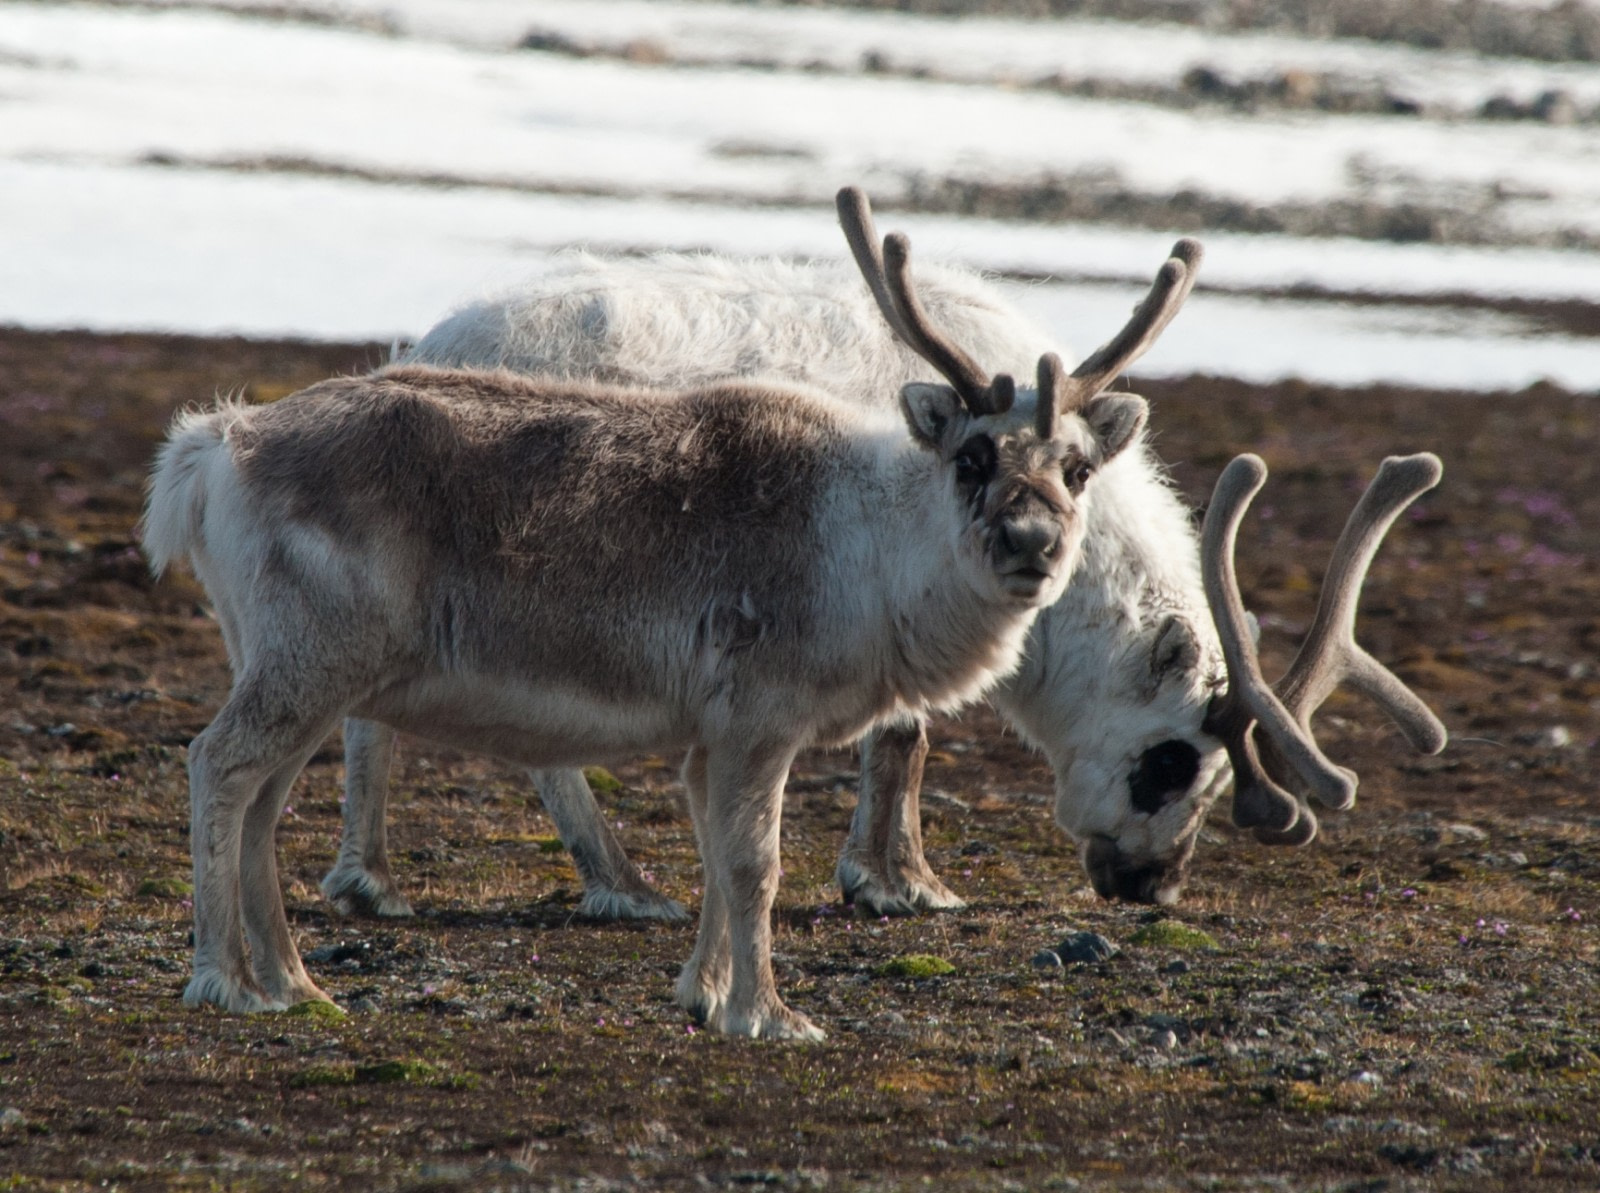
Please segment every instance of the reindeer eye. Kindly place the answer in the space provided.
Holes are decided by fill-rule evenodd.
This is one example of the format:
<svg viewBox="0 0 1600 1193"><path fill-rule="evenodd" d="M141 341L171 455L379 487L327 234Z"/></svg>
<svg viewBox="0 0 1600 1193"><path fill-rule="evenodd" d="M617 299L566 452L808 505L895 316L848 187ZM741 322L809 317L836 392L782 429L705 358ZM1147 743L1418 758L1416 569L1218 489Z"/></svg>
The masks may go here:
<svg viewBox="0 0 1600 1193"><path fill-rule="evenodd" d="M1090 463L1078 457L1070 457L1063 466L1063 478L1070 492L1075 495L1080 494L1094 472L1094 468Z"/></svg>
<svg viewBox="0 0 1600 1193"><path fill-rule="evenodd" d="M989 440L984 437L975 437L961 446L954 459L958 484L965 489L977 489L987 484L993 477L995 466L995 451Z"/></svg>

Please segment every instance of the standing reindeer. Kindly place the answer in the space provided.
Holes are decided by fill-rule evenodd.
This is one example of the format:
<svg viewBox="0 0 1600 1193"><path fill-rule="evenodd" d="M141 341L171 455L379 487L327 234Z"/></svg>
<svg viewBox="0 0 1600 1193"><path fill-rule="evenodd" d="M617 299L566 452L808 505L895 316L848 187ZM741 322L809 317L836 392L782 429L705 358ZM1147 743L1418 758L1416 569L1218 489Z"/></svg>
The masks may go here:
<svg viewBox="0 0 1600 1193"><path fill-rule="evenodd" d="M1169 318L1184 279L1181 263L1167 268L1104 368L1068 378L1054 355L1040 357L1033 392L984 373L928 319L910 280L907 242L889 238L883 295L900 328L951 385L907 384L897 415L800 388L734 381L665 393L411 364L318 385L267 407L231 405L178 418L152 474L143 540L156 572L186 556L214 603L235 676L228 702L190 748L196 958L184 1001L250 1012L327 998L303 969L284 915L273 836L290 784L340 718L357 717L540 767L564 767L625 752L679 748L706 879L698 940L675 989L680 1004L727 1034L816 1039L822 1032L779 999L769 962L782 792L791 759L807 744L849 741L880 724L962 704L1014 667L1035 611L1058 598L1081 550L1085 486L1144 416L1141 398L1097 395L1124 351L1136 351Z"/></svg>
<svg viewBox="0 0 1600 1193"><path fill-rule="evenodd" d="M1226 666L1202 578L1201 551L1189 517L1129 412L1102 406L1101 417L1121 419L1122 451L1103 462L1083 514L1086 528L1082 562L1064 596L1037 619L1021 667L990 695L998 710L1047 756L1056 774L1055 820L1076 839L1094 888L1103 896L1153 902L1176 901L1199 827L1229 775L1228 754L1243 756L1254 719L1234 715L1226 732L1213 714L1228 693L1262 689L1247 639L1234 644ZM782 376L882 406L925 366L914 344L897 324L865 199L846 189L838 209L860 273L833 265L674 256L608 260L579 255L528 289L468 306L440 323L410 351L409 360L449 365L498 365L531 374L671 387L739 376ZM858 804L837 877L846 896L880 914L963 906L922 857L918 793L927 740L920 722L882 727L864 742ZM386 861L384 816L393 734L381 725L347 723L347 793L341 855L322 888L341 910L410 914ZM534 775L538 789L586 884L581 910L592 915L682 918L684 909L646 884L599 813L580 772L544 771ZM922 268L917 292L933 316L986 369L1014 368L1054 349L1049 337L970 273ZM1235 820L1272 844L1309 841L1318 824L1304 798L1286 802L1254 786L1234 804ZM1146 335L1133 352L1122 337L1084 365L1104 386L1154 338ZM1193 282L1200 246L1184 241L1168 264L1184 271L1163 318L1170 318ZM1266 731L1297 757L1309 741L1309 710L1298 722L1273 717ZM1362 577L1350 574L1330 588L1347 594L1352 614ZM1439 749L1444 732L1433 722L1418 748ZM1329 792L1283 775L1296 791Z"/></svg>

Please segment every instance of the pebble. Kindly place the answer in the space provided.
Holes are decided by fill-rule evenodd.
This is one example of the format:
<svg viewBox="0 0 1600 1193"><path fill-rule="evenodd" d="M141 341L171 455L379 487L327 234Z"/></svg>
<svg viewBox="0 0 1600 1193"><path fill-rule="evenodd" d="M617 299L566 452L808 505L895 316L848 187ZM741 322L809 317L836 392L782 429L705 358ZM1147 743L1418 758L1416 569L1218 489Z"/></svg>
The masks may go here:
<svg viewBox="0 0 1600 1193"><path fill-rule="evenodd" d="M1063 966L1062 958L1053 950L1046 949L1038 952L1031 958L1031 964L1037 969L1048 972L1061 970Z"/></svg>
<svg viewBox="0 0 1600 1193"><path fill-rule="evenodd" d="M1161 1029L1151 1032L1150 1043L1156 1048L1163 1051L1170 1051L1176 1048L1178 1043L1177 1035L1170 1029Z"/></svg>
<svg viewBox="0 0 1600 1193"><path fill-rule="evenodd" d="M1087 964L1106 960L1120 952L1119 947L1100 934L1086 931L1068 935L1054 950L1064 964Z"/></svg>

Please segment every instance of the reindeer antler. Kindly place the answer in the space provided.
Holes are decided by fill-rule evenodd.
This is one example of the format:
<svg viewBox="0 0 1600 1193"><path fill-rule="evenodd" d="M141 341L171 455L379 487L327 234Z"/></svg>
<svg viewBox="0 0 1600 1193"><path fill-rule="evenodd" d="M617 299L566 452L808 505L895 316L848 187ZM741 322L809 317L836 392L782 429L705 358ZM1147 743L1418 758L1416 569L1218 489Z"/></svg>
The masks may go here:
<svg viewBox="0 0 1600 1193"><path fill-rule="evenodd" d="M909 272L910 241L901 233L893 233L882 242L881 250L868 199L858 188L848 187L839 190L836 200L840 221L853 256L886 320L898 336L948 380L974 414L1004 413L1014 401L1014 385L1008 376L993 381L973 359L933 325L917 295Z"/></svg>
<svg viewBox="0 0 1600 1193"><path fill-rule="evenodd" d="M1159 270L1147 295L1134 310L1124 328L1074 369L1058 400L1061 410L1079 410L1149 349L1179 310L1193 287L1203 252L1201 243L1185 237L1176 242L1168 258Z"/></svg>
<svg viewBox="0 0 1600 1193"><path fill-rule="evenodd" d="M1010 409L1014 396L1014 383L1007 374L990 379L971 357L934 327L916 293L909 272L909 240L901 233L890 234L880 246L868 199L860 189L847 186L839 191L835 203L853 256L887 322L897 335L945 377L975 414L1000 413ZM1066 376L1057 358L1052 366L1039 361L1039 432L1053 431L1059 414L1080 410L1155 342L1191 291L1203 250L1197 240L1179 239L1146 296L1120 332Z"/></svg>
<svg viewBox="0 0 1600 1193"><path fill-rule="evenodd" d="M1223 740L1235 773L1234 820L1268 844L1303 844L1315 837L1318 821L1308 805L1278 785L1295 775L1322 806L1343 810L1354 802L1358 776L1330 762L1317 747L1310 729L1311 716L1336 686L1346 678L1392 715L1416 749L1435 754L1446 742L1445 728L1415 694L1354 641L1354 620L1361 585L1382 538L1402 510L1441 479L1442 464L1427 453L1387 459L1351 514L1335 548L1313 626L1294 661L1273 692L1262 679L1239 593L1232 559L1238 524L1266 477L1265 465L1255 456L1236 457L1219 479L1202 533L1202 571L1229 672L1229 692L1214 700L1205 727ZM1258 723L1265 732L1258 744L1252 731Z"/></svg>

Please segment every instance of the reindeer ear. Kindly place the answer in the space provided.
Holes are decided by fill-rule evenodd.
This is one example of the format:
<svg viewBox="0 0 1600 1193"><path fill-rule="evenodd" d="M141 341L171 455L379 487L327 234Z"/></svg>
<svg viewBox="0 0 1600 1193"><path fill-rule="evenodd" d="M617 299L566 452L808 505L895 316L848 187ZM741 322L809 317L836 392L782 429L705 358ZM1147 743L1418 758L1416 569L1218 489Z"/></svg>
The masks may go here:
<svg viewBox="0 0 1600 1193"><path fill-rule="evenodd" d="M966 406L955 390L947 386L923 383L911 383L903 387L900 396L901 409L913 437L923 446L936 451L940 449L953 420L965 414Z"/></svg>
<svg viewBox="0 0 1600 1193"><path fill-rule="evenodd" d="M1152 678L1158 682L1171 674L1194 671L1199 665L1201 651L1199 642L1193 627L1183 618L1173 615L1163 621L1151 650L1150 667Z"/></svg>
<svg viewBox="0 0 1600 1193"><path fill-rule="evenodd" d="M1140 395L1126 393L1103 393L1091 400L1084 409L1083 414L1102 453L1101 463L1111 460L1135 440L1148 419L1148 403Z"/></svg>

